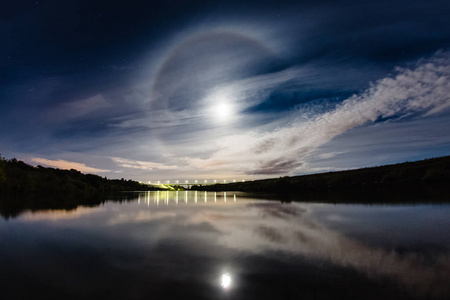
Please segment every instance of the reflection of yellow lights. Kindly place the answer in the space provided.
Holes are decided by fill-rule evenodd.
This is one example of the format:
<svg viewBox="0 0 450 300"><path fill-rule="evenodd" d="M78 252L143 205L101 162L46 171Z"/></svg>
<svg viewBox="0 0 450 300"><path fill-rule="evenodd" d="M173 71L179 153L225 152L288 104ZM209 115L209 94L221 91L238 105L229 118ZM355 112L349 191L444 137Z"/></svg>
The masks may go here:
<svg viewBox="0 0 450 300"><path fill-rule="evenodd" d="M222 275L221 280L221 285L224 289L228 289L231 285L231 276L227 273L226 273Z"/></svg>

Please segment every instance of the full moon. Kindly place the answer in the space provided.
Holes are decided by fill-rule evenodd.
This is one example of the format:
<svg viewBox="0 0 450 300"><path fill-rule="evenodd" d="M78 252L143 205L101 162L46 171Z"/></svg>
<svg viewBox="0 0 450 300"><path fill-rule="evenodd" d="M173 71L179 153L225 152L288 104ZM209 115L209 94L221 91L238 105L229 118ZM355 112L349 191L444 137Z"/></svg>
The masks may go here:
<svg viewBox="0 0 450 300"><path fill-rule="evenodd" d="M224 289L228 289L230 287L231 283L231 277L228 273L224 273L226 274L223 274L221 280L221 284Z"/></svg>
<svg viewBox="0 0 450 300"><path fill-rule="evenodd" d="M206 98L206 102L205 104L209 106L209 112L212 118L217 122L229 122L232 117L236 114L236 104L234 103L234 99L233 95L229 91L223 90L219 90L213 92L210 96Z"/></svg>
<svg viewBox="0 0 450 300"><path fill-rule="evenodd" d="M220 118L225 119L230 117L232 113L231 105L223 102L222 103L218 103L215 108L215 112Z"/></svg>

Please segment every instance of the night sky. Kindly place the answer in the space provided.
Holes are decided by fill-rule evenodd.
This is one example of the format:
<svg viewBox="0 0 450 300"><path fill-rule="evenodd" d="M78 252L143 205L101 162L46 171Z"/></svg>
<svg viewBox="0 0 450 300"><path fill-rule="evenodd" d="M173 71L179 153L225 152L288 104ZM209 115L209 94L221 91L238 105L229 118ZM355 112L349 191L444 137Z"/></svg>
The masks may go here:
<svg viewBox="0 0 450 300"><path fill-rule="evenodd" d="M70 1L37 1L7 0L0 2L0 154L8 158L16 157L31 164L74 169L107 177L141 180L254 179L355 168L410 161L450 154L450 1L260 1L133 1Z"/></svg>

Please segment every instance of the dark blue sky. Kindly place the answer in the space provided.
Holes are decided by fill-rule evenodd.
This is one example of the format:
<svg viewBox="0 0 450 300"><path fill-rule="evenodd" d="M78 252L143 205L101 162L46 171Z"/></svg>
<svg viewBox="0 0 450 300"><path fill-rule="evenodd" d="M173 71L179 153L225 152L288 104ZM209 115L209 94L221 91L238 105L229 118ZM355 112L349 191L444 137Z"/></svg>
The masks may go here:
<svg viewBox="0 0 450 300"><path fill-rule="evenodd" d="M30 163L73 168L108 176L145 180L220 179L270 177L385 164L449 154L450 96L450 5L448 1L255 1L105 1L3 1L0 6L0 152L3 156L21 158Z"/></svg>

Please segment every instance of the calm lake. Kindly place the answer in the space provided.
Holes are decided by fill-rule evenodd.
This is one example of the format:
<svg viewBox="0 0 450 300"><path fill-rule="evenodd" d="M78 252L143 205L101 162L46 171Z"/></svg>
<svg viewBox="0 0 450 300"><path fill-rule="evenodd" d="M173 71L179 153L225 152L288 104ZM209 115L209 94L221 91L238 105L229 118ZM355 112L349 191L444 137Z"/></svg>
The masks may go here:
<svg viewBox="0 0 450 300"><path fill-rule="evenodd" d="M343 299L450 299L450 204L383 205L306 203L298 202L285 203L241 193L175 191L137 193L126 201L108 201L96 207L79 207L70 211L62 210L26 211L14 218L0 218L0 294L2 299L31 299L40 298L55 299Z"/></svg>

